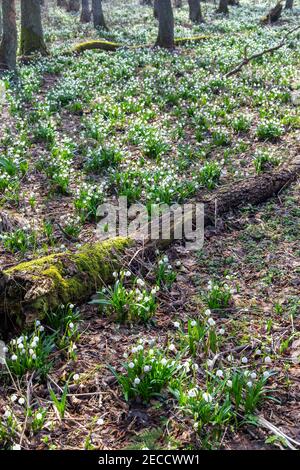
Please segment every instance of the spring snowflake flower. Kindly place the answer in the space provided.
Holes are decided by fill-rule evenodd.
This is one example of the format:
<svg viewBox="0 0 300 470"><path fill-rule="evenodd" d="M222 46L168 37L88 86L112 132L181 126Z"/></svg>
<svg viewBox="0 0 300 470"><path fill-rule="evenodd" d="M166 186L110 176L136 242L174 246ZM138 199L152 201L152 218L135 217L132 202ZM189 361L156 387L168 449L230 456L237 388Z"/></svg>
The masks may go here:
<svg viewBox="0 0 300 470"><path fill-rule="evenodd" d="M193 327L197 325L197 322L194 320L191 321L191 326Z"/></svg>
<svg viewBox="0 0 300 470"><path fill-rule="evenodd" d="M133 362L130 362L128 365L129 368L132 369L136 366L135 365Z"/></svg>
<svg viewBox="0 0 300 470"><path fill-rule="evenodd" d="M142 345L140 344L139 344L136 349L138 350L136 351L142 351L144 349Z"/></svg>
<svg viewBox="0 0 300 470"><path fill-rule="evenodd" d="M130 271L126 271L125 274L126 277L130 277L131 276L131 272Z"/></svg>
<svg viewBox="0 0 300 470"><path fill-rule="evenodd" d="M250 389L251 388L253 384L250 380L249 382L248 380L247 385Z"/></svg>
<svg viewBox="0 0 300 470"><path fill-rule="evenodd" d="M232 388L232 381L230 380L227 381L227 386L230 388Z"/></svg>
<svg viewBox="0 0 300 470"><path fill-rule="evenodd" d="M41 325L41 323L38 319L37 321L36 319L35 324L37 327Z"/></svg>
<svg viewBox="0 0 300 470"><path fill-rule="evenodd" d="M173 324L175 328L179 328L180 327L180 323L178 321L174 321L176 322L173 322Z"/></svg>
<svg viewBox="0 0 300 470"><path fill-rule="evenodd" d="M25 401L26 400L22 397L20 398L19 398L18 402L20 405L24 405Z"/></svg>
<svg viewBox="0 0 300 470"><path fill-rule="evenodd" d="M211 314L211 310L210 309L206 309L204 312L204 315L209 317Z"/></svg>
<svg viewBox="0 0 300 470"><path fill-rule="evenodd" d="M138 278L140 279L137 279L136 283L140 286L142 287L146 284L145 283L142 279Z"/></svg>
<svg viewBox="0 0 300 470"><path fill-rule="evenodd" d="M148 365L144 366L144 372L146 372L146 373L150 371L152 367Z"/></svg>
<svg viewBox="0 0 300 470"><path fill-rule="evenodd" d="M140 383L140 380L137 376L134 380L134 384L137 385L141 384Z"/></svg>
<svg viewBox="0 0 300 470"><path fill-rule="evenodd" d="M270 374L268 371L264 371L263 376L265 379L269 378Z"/></svg>
<svg viewBox="0 0 300 470"><path fill-rule="evenodd" d="M135 347L133 347L131 351L133 355L134 354L137 352L137 348Z"/></svg>
<svg viewBox="0 0 300 470"><path fill-rule="evenodd" d="M21 450L21 448L20 444L15 444L12 446L12 450Z"/></svg>
<svg viewBox="0 0 300 470"><path fill-rule="evenodd" d="M164 367L167 363L167 360L168 359L164 358L161 360L161 363Z"/></svg>
<svg viewBox="0 0 300 470"><path fill-rule="evenodd" d="M212 397L208 392L207 394L206 392L202 394L202 398L203 398L205 402L209 403L212 402Z"/></svg>
<svg viewBox="0 0 300 470"><path fill-rule="evenodd" d="M101 426L105 423L104 422L103 418L99 418L97 421L97 425L100 426Z"/></svg>
<svg viewBox="0 0 300 470"><path fill-rule="evenodd" d="M216 324L214 320L212 319L214 318L209 317L211 318L208 318L207 322L209 325L210 326L214 326Z"/></svg>
<svg viewBox="0 0 300 470"><path fill-rule="evenodd" d="M271 356L266 356L264 360L265 364L271 364L272 362L271 358L269 357Z"/></svg>
<svg viewBox="0 0 300 470"><path fill-rule="evenodd" d="M220 328L218 331L218 332L220 335L224 335L225 333L225 329L224 328Z"/></svg>
<svg viewBox="0 0 300 470"><path fill-rule="evenodd" d="M188 397L193 398L197 396L197 389L195 388L191 389L188 391Z"/></svg>
<svg viewBox="0 0 300 470"><path fill-rule="evenodd" d="M14 361L16 361L18 359L16 355L15 354L11 356L11 360Z"/></svg>
<svg viewBox="0 0 300 470"><path fill-rule="evenodd" d="M192 366L192 368L194 371L198 371L199 369L199 368L198 364L194 363Z"/></svg>
<svg viewBox="0 0 300 470"><path fill-rule="evenodd" d="M254 380L258 377L257 376L255 372L252 372L250 375L251 379Z"/></svg>
<svg viewBox="0 0 300 470"><path fill-rule="evenodd" d="M72 329L74 328L74 323L72 322L69 323L69 328Z"/></svg>
<svg viewBox="0 0 300 470"><path fill-rule="evenodd" d="M16 395L12 395L11 397L11 401L14 402L17 400L17 396Z"/></svg>
<svg viewBox="0 0 300 470"><path fill-rule="evenodd" d="M214 361L210 359L208 359L207 362L207 366L210 368L212 368L214 364Z"/></svg>
<svg viewBox="0 0 300 470"><path fill-rule="evenodd" d="M216 376L221 378L222 376L223 378L223 371L219 369L219 370L216 371Z"/></svg>
<svg viewBox="0 0 300 470"><path fill-rule="evenodd" d="M243 364L247 364L248 362L248 358L244 356L245 357L242 357L241 361Z"/></svg>
<svg viewBox="0 0 300 470"><path fill-rule="evenodd" d="M117 272L113 272L113 277L116 278L118 277L118 273Z"/></svg>
<svg viewBox="0 0 300 470"><path fill-rule="evenodd" d="M169 350L171 351L175 351L176 349L175 345L174 344L170 344L169 346Z"/></svg>
<svg viewBox="0 0 300 470"><path fill-rule="evenodd" d="M78 381L80 376L78 375L80 374L74 374L73 379L74 381Z"/></svg>

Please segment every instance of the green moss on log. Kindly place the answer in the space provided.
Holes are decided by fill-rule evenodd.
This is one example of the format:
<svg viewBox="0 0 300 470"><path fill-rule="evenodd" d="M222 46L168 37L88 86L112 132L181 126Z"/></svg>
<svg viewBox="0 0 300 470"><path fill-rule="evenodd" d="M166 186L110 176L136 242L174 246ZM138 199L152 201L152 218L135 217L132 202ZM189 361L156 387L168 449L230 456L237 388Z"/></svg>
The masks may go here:
<svg viewBox="0 0 300 470"><path fill-rule="evenodd" d="M111 281L113 271L121 268L121 256L132 243L129 239L119 237L107 241L84 245L75 253L70 252L55 254L31 261L22 263L6 270L0 276L0 311L8 314L10 318L26 314L43 315L46 309L70 302L77 303L87 299L101 286Z"/></svg>

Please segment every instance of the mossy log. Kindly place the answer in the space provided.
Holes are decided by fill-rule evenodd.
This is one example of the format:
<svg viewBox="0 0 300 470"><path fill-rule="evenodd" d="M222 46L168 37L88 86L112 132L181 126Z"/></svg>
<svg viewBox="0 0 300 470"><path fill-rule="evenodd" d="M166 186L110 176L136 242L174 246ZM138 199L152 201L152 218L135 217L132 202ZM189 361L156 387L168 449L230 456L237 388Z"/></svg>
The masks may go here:
<svg viewBox="0 0 300 470"><path fill-rule="evenodd" d="M91 50L110 51L114 52L121 48L133 49L144 48L154 47L151 45L139 45L129 46L119 43L111 42L103 40L90 40L92 41L87 41L79 44L74 47L72 52L79 54L87 50ZM181 46L193 42L200 42L210 38L210 36L204 35L197 35L199 36L194 36L186 38L178 38L174 40L176 46Z"/></svg>
<svg viewBox="0 0 300 470"><path fill-rule="evenodd" d="M61 304L72 302L76 303L88 299L97 289L112 280L112 273L120 268L121 256L132 243L128 238L116 238L107 241L84 245L75 253L69 252L54 254L31 261L25 262L0 272L0 329L5 330L15 324L20 325L30 318L43 315L47 308L54 308Z"/></svg>
<svg viewBox="0 0 300 470"><path fill-rule="evenodd" d="M165 249L174 241L174 223L171 229L170 239L153 241L147 237L143 243L125 238L115 238L107 241L84 245L76 253L68 252L50 255L33 261L23 263L0 272L0 331L10 329L15 325L21 325L24 321L43 316L45 310L68 302L79 303L89 299L97 289L113 280L113 272L126 265L128 258L137 260L140 252L143 255L153 253L156 248ZM248 205L256 205L262 203L279 192L297 178L300 174L300 155L290 162L271 172L220 188L210 196L200 194L193 199L204 204L204 225L215 225L217 218L232 210Z"/></svg>

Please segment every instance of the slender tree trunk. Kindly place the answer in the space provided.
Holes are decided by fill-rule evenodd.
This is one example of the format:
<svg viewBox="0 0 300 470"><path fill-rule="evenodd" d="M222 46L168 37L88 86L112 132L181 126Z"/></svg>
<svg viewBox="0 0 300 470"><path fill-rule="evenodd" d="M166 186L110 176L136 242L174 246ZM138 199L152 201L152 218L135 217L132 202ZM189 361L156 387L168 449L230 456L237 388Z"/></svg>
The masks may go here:
<svg viewBox="0 0 300 470"><path fill-rule="evenodd" d="M89 5L89 0L82 0L82 7L80 19L80 22L85 23L89 23L91 19L91 13Z"/></svg>
<svg viewBox="0 0 300 470"><path fill-rule="evenodd" d="M57 0L57 5L58 7L67 8L68 6L68 1L66 0Z"/></svg>
<svg viewBox="0 0 300 470"><path fill-rule="evenodd" d="M15 0L2 0L2 8L3 30L3 34L1 43L0 48L0 69L9 69L14 70L16 67L17 38L16 15Z"/></svg>
<svg viewBox="0 0 300 470"><path fill-rule="evenodd" d="M165 48L171 49L175 47L174 40L174 20L172 7L171 0L157 0L157 9L159 24L159 30L156 45Z"/></svg>
<svg viewBox="0 0 300 470"><path fill-rule="evenodd" d="M218 10L217 8L217 13L229 14L227 13L229 13L228 4L228 0L220 0Z"/></svg>
<svg viewBox="0 0 300 470"><path fill-rule="evenodd" d="M158 19L158 11L157 4L158 0L154 0L153 5L153 14L155 19Z"/></svg>
<svg viewBox="0 0 300 470"><path fill-rule="evenodd" d="M80 8L80 0L69 0L67 7L67 11L72 12L79 12Z"/></svg>
<svg viewBox="0 0 300 470"><path fill-rule="evenodd" d="M152 6L152 0L140 0L140 4L143 5Z"/></svg>
<svg viewBox="0 0 300 470"><path fill-rule="evenodd" d="M21 0L21 29L20 52L23 55L29 55L35 52L38 52L44 55L48 54L47 53L47 49L44 40L41 16L41 8L39 0Z"/></svg>
<svg viewBox="0 0 300 470"><path fill-rule="evenodd" d="M199 23L204 22L204 20L202 14L200 0L188 0L189 6L189 16L190 20L194 23Z"/></svg>
<svg viewBox="0 0 300 470"><path fill-rule="evenodd" d="M100 27L104 29L108 29L106 25L102 7L102 0L92 0L93 21L95 28Z"/></svg>
<svg viewBox="0 0 300 470"><path fill-rule="evenodd" d="M240 6L239 1L240 0L228 0L228 5L233 6Z"/></svg>
<svg viewBox="0 0 300 470"><path fill-rule="evenodd" d="M293 7L294 0L286 0L285 9L292 9Z"/></svg>
<svg viewBox="0 0 300 470"><path fill-rule="evenodd" d="M175 8L182 8L183 4L182 5L182 0L174 0L173 3Z"/></svg>

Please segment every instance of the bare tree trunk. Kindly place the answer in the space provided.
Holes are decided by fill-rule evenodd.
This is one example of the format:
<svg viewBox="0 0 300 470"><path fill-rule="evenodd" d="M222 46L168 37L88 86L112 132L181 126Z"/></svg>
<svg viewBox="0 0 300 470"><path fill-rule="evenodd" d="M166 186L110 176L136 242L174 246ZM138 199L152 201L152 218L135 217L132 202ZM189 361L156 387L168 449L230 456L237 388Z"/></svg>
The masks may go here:
<svg viewBox="0 0 300 470"><path fill-rule="evenodd" d="M58 7L67 8L68 6L68 1L66 0L57 0L57 5Z"/></svg>
<svg viewBox="0 0 300 470"><path fill-rule="evenodd" d="M80 22L85 23L89 23L91 19L91 13L89 5L89 0L82 0L82 7L80 19Z"/></svg>
<svg viewBox="0 0 300 470"><path fill-rule="evenodd" d="M200 0L188 0L189 8L189 16L190 20L194 23L200 23L204 22L204 20L202 14Z"/></svg>
<svg viewBox="0 0 300 470"><path fill-rule="evenodd" d="M3 30L3 34L1 43L0 48L0 69L9 69L14 70L16 67L17 38L16 17L15 0L2 0L2 8Z"/></svg>
<svg viewBox="0 0 300 470"><path fill-rule="evenodd" d="M173 3L175 8L182 8L183 4L182 5L182 0L174 0Z"/></svg>
<svg viewBox="0 0 300 470"><path fill-rule="evenodd" d="M227 14L229 13L228 4L228 0L220 0L218 10L217 8L217 13Z"/></svg>
<svg viewBox="0 0 300 470"><path fill-rule="evenodd" d="M67 11L72 12L79 12L80 8L80 0L69 0L67 7Z"/></svg>
<svg viewBox="0 0 300 470"><path fill-rule="evenodd" d="M143 5L152 6L152 0L140 0L140 4Z"/></svg>
<svg viewBox="0 0 300 470"><path fill-rule="evenodd" d="M239 1L240 0L228 0L228 5L233 6L240 6Z"/></svg>
<svg viewBox="0 0 300 470"><path fill-rule="evenodd" d="M157 4L158 0L154 0L153 5L153 10L154 18L157 19L158 19L158 11Z"/></svg>
<svg viewBox="0 0 300 470"><path fill-rule="evenodd" d="M286 0L285 9L292 9L293 7L294 0Z"/></svg>
<svg viewBox="0 0 300 470"><path fill-rule="evenodd" d="M35 52L38 52L44 55L48 54L47 53L47 49L44 40L41 16L41 8L39 0L21 0L21 29L20 52L23 55L29 55Z"/></svg>
<svg viewBox="0 0 300 470"><path fill-rule="evenodd" d="M174 20L172 7L171 0L157 0L157 11L159 23L159 30L156 45L165 48L171 49L175 47L174 40Z"/></svg>
<svg viewBox="0 0 300 470"><path fill-rule="evenodd" d="M107 30L108 29L106 24L103 12L102 5L102 0L92 0L93 21L95 28L100 27Z"/></svg>

